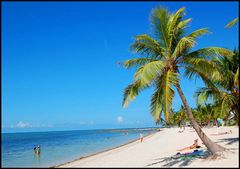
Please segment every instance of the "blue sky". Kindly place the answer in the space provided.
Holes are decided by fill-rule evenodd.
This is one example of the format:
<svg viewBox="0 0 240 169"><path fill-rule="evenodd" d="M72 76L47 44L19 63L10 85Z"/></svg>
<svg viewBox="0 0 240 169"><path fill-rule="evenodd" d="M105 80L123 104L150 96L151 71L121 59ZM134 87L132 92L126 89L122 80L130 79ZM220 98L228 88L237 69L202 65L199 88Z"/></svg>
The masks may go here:
<svg viewBox="0 0 240 169"><path fill-rule="evenodd" d="M199 28L208 27L212 34L200 38L195 49L210 46L217 46L232 49L238 46L238 28L224 29L225 24L239 15L238 2L2 2L2 132L66 130L77 129L113 128L156 126L149 112L150 98L152 89L145 90L125 110L121 106L124 88L132 82L134 70L126 70L122 67L118 66L117 62L126 60L138 56L129 51L129 47L133 40L133 36L150 32L149 16L152 9L159 5L167 7L172 12L184 6L186 7L186 18L193 18L189 32ZM191 107L195 107L194 91L204 85L200 80L192 81L182 79L180 84ZM174 111L178 109L182 103L177 93L173 103Z"/></svg>

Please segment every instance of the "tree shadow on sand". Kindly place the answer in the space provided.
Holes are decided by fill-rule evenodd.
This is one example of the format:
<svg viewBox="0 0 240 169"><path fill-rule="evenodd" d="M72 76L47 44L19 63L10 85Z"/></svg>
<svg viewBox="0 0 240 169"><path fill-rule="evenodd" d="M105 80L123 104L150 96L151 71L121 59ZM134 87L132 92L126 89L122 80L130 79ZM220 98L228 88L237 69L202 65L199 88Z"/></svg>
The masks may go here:
<svg viewBox="0 0 240 169"><path fill-rule="evenodd" d="M216 143L223 142L228 142L225 144L230 145L234 143L239 142L239 138L237 137L235 138L230 138L218 139L221 140Z"/></svg>
<svg viewBox="0 0 240 169"><path fill-rule="evenodd" d="M188 165L194 161L195 160L200 158L202 159L206 159L209 155L209 154L203 157L204 156L187 157L189 156L179 156L175 155L168 157L161 158L155 159L153 159L157 161L150 164L146 165L146 167L153 166L160 163L164 163L164 164L160 166L165 167L169 167L173 166L177 164L179 164L179 167L183 167Z"/></svg>

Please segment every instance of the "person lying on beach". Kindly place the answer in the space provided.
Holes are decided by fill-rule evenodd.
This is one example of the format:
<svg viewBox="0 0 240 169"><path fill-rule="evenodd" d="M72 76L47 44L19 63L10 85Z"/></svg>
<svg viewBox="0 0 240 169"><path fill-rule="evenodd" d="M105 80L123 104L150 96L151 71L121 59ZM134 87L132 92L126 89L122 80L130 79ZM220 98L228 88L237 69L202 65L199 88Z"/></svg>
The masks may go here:
<svg viewBox="0 0 240 169"><path fill-rule="evenodd" d="M177 151L181 151L190 150L196 148L200 148L200 146L198 144L198 139L195 139L193 145L189 146L179 150Z"/></svg>
<svg viewBox="0 0 240 169"><path fill-rule="evenodd" d="M232 132L232 130L230 130L226 132L219 132L216 134L210 134L213 135L220 135L231 134Z"/></svg>

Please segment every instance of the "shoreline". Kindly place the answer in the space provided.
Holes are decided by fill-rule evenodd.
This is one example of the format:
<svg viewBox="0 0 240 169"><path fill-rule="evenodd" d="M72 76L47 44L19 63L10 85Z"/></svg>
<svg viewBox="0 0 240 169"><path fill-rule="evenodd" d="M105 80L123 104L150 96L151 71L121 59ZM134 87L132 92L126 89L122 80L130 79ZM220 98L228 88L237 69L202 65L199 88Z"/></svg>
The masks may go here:
<svg viewBox="0 0 240 169"><path fill-rule="evenodd" d="M191 127L186 127L184 132L180 133L178 127L168 128L155 132L145 136L142 144L139 139L135 139L124 144L86 156L61 164L50 167L53 168L64 168L81 167L85 168L92 167L155 167L215 167L239 167L239 126L226 126L224 127L218 127L202 128L208 137L218 144L223 146L231 152L224 152L222 158L214 160L210 158L203 159L196 157L189 159L176 158L177 150L182 148L193 144L193 140L197 138L199 139L197 134ZM232 129L232 134L224 134L214 135L214 133L219 133L228 131ZM198 144L199 144L202 150L207 150L207 149L200 139Z"/></svg>
<svg viewBox="0 0 240 169"><path fill-rule="evenodd" d="M82 156L70 161L64 163L51 166L48 168L57 168L62 167L68 164L70 164L77 161L85 159L91 157L113 150L129 145L136 142L140 140L141 139L138 138L134 139L130 141L129 141L126 143L113 147L105 150L99 151L95 153L90 154L85 156ZM150 134L143 137L144 139L145 141L145 139L150 137L159 132L159 131L156 130L156 132ZM163 129L160 130L163 131Z"/></svg>

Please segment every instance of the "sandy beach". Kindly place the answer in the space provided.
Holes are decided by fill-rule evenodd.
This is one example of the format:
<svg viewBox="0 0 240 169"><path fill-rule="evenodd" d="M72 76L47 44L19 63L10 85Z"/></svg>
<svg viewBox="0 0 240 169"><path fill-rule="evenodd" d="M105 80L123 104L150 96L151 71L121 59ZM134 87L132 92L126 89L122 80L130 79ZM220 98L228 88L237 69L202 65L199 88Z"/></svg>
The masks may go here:
<svg viewBox="0 0 240 169"><path fill-rule="evenodd" d="M232 126L230 127L219 127L203 128L203 131L214 141L228 149L229 151L224 152L221 158L216 159L208 158L203 159L201 158L194 158L188 159L178 158L174 158L179 149L189 146L193 144L194 139L198 138L199 140L199 144L202 148L206 150L206 147L204 146L194 130L188 127L186 127L185 131L181 133L178 132L180 128L164 128L160 131L154 134L145 137L142 143L138 140L122 146L103 152L83 158L64 164L55 167L124 167L239 167L239 130L238 126ZM232 133L220 135L214 135L220 132L225 132L229 131L230 129Z"/></svg>

